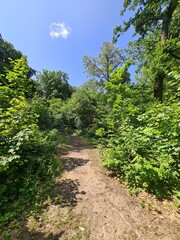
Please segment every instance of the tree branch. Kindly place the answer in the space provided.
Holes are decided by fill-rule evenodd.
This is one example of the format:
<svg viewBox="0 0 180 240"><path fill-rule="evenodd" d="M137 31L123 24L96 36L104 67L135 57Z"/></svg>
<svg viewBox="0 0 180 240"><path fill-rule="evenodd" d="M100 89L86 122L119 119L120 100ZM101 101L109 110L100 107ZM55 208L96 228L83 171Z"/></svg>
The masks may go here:
<svg viewBox="0 0 180 240"><path fill-rule="evenodd" d="M150 21L154 21L157 20L155 21L162 20L163 20L163 17L161 16L157 16L155 17L151 17L147 19L146 20L139 23L136 28L139 29L143 27L141 26L143 26Z"/></svg>
<svg viewBox="0 0 180 240"><path fill-rule="evenodd" d="M96 64L90 59L89 58L90 61L93 65L100 73L102 76L103 74L103 76L107 81L107 78L105 74L103 72L97 65L98 64ZM100 76L99 75L99 77L100 77Z"/></svg>

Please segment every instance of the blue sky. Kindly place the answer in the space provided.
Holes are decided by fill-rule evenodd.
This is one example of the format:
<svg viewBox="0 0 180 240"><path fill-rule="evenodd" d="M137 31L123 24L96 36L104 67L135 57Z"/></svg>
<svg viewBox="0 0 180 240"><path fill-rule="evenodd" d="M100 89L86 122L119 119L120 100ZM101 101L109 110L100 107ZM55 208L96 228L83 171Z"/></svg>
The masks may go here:
<svg viewBox="0 0 180 240"><path fill-rule="evenodd" d="M88 79L85 74L82 59L85 54L92 56L97 56L104 41L111 41L113 29L116 24L120 24L124 18L120 17L120 11L122 8L122 0L38 0L1 0L0 17L0 33L5 40L13 44L15 48L19 50L28 57L29 66L40 72L43 69L67 72L69 76L69 83L74 86L79 86ZM127 46L128 41L130 41L132 33L128 33L119 39L117 45L122 49Z"/></svg>

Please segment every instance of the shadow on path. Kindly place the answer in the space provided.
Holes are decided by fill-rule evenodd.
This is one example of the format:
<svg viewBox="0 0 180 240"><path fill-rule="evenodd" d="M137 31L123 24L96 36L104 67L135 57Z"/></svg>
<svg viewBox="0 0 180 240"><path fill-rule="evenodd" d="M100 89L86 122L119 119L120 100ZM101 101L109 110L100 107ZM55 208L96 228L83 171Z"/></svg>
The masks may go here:
<svg viewBox="0 0 180 240"><path fill-rule="evenodd" d="M66 179L64 180L59 181L61 182L56 183L55 190L54 189L55 194L54 199L56 199L55 195L56 196L60 196L60 203L61 207L66 207L68 206L72 208L76 206L77 204L77 195L84 195L87 193L83 191L79 191L79 182L76 178L75 180L70 179ZM54 200L53 203L55 204L59 204L59 201Z"/></svg>
<svg viewBox="0 0 180 240"><path fill-rule="evenodd" d="M62 145L65 147L65 148L62 153L62 155L64 155L68 154L69 151L78 152L82 151L81 150L90 148L87 144L82 141L79 137L75 136L71 136L70 139L70 140L69 144Z"/></svg>
<svg viewBox="0 0 180 240"><path fill-rule="evenodd" d="M61 231L61 232L57 234L53 234L51 233L48 235L44 233L31 232L31 238L28 239L35 240L58 240L63 236L64 232L65 231ZM27 240L25 237L24 239L20 239L23 240Z"/></svg>
<svg viewBox="0 0 180 240"><path fill-rule="evenodd" d="M65 170L69 172L70 171L72 171L81 166L83 166L87 164L89 160L88 160L81 158L77 158L67 157L63 159L63 163L64 169Z"/></svg>

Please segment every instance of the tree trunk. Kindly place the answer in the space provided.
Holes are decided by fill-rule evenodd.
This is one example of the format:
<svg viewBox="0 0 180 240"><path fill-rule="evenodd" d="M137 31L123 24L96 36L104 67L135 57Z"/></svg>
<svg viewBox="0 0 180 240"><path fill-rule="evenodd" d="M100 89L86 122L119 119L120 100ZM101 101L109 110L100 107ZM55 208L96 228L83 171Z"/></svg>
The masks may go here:
<svg viewBox="0 0 180 240"><path fill-rule="evenodd" d="M168 7L167 8L164 12L163 21L162 20L161 37L161 41L165 46L166 41L168 38L169 26L173 13L178 5L178 0L171 0ZM154 93L154 97L160 101L162 102L163 100L163 90L164 80L166 75L161 73L157 73L157 75L155 77Z"/></svg>
<svg viewBox="0 0 180 240"><path fill-rule="evenodd" d="M154 93L154 97L160 101L161 103L163 100L163 85L165 76L166 75L161 73L157 74L155 78Z"/></svg>

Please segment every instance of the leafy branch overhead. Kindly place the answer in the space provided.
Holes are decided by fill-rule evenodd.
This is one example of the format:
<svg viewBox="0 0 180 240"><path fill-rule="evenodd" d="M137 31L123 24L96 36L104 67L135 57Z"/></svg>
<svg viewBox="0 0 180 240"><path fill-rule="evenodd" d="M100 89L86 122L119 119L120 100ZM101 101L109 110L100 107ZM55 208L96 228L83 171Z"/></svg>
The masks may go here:
<svg viewBox="0 0 180 240"><path fill-rule="evenodd" d="M163 0L159 1L151 0L144 1L140 0L130 0L128 1L124 0L123 10L121 11L121 15L124 15L126 11L130 11L133 16L129 18L129 20L123 22L123 25L117 26L115 27L114 32L113 41L116 42L120 35L128 30L132 25L134 28L134 34L140 37L138 41L144 43L142 42L150 37L148 36L155 36L151 39L151 43L154 48L156 52L156 58L162 62L162 65L165 65L165 62L163 63L163 57L158 58L159 55L164 55L164 52L170 54L172 58L178 59L178 55L174 53L179 49L178 43L178 39L179 35L177 30L180 20L175 16L178 16L180 11L180 6L178 0ZM166 79L167 75L167 72L162 70L162 68L158 69L158 65L157 63L156 74L154 77L154 97L160 101L163 101L163 92ZM171 43L171 48L165 46L167 41L169 47L169 40L172 44ZM150 69L151 67L151 62L154 67L153 61L150 61ZM158 44L156 42L158 38ZM146 48L144 45L144 50Z"/></svg>
<svg viewBox="0 0 180 240"><path fill-rule="evenodd" d="M144 37L150 32L148 31L152 31L158 27L156 26L161 26L160 30L162 34L167 34L169 25L175 11L179 8L178 4L178 0L160 0L162 1L149 0L145 1L139 0L138 1L134 0L126 1L127 0L124 1L123 10L121 11L121 15L122 17L125 13L125 12L129 10L133 16L129 18L129 20L123 22L123 25L117 26L114 30L114 40L116 41L119 36L124 32L125 32L132 26L134 27L135 33L135 34L139 34L140 36Z"/></svg>

